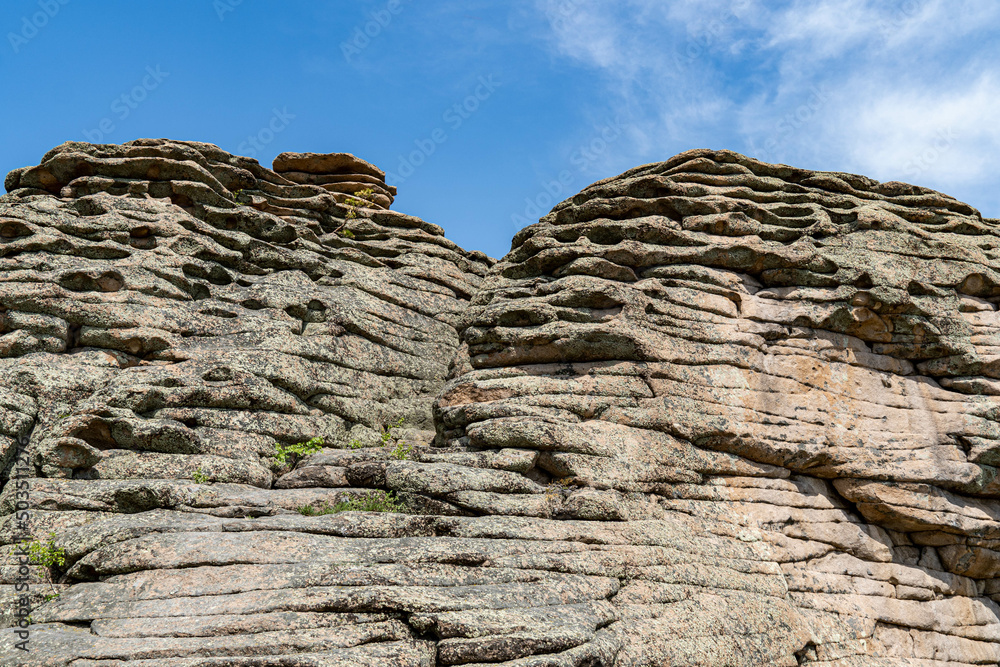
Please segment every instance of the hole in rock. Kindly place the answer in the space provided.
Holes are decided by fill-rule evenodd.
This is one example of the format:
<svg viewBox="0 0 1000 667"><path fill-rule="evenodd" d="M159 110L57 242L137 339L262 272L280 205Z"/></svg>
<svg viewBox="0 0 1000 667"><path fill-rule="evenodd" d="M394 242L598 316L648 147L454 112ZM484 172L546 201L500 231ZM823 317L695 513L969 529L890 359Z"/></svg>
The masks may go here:
<svg viewBox="0 0 1000 667"><path fill-rule="evenodd" d="M112 271L107 271L96 277L82 271L77 271L61 276L58 281L59 285L68 290L80 292L90 291L105 292L118 292L124 285L124 279L119 273Z"/></svg>
<svg viewBox="0 0 1000 667"><path fill-rule="evenodd" d="M530 309L519 309L515 308L502 313L497 318L497 326L506 327L519 327L537 325L543 324L550 321L551 317L541 312Z"/></svg>
<svg viewBox="0 0 1000 667"><path fill-rule="evenodd" d="M558 295L552 302L553 305L574 308L609 309L623 307L622 301L604 293L597 292L573 291Z"/></svg>
<svg viewBox="0 0 1000 667"><path fill-rule="evenodd" d="M239 316L234 312L216 307L208 307L210 308L205 308L198 311L199 313L216 317L225 318L235 318Z"/></svg>
<svg viewBox="0 0 1000 667"><path fill-rule="evenodd" d="M914 296L932 296L936 294L932 287L911 279L907 286L907 293Z"/></svg>
<svg viewBox="0 0 1000 667"><path fill-rule="evenodd" d="M158 243L155 237L149 237L141 239L131 238L129 240L129 245L137 249L153 249L157 247Z"/></svg>
<svg viewBox="0 0 1000 667"><path fill-rule="evenodd" d="M80 338L82 327L80 324L74 324L70 323L68 327L67 346L69 350L80 346Z"/></svg>
<svg viewBox="0 0 1000 667"><path fill-rule="evenodd" d="M0 225L0 238L9 239L33 235L33 233L29 227L23 223L16 221L6 221Z"/></svg>
<svg viewBox="0 0 1000 667"><path fill-rule="evenodd" d="M971 296L985 296L990 294L993 286L988 278L984 275L980 273L973 273L966 277L958 287L957 292Z"/></svg>
<svg viewBox="0 0 1000 667"><path fill-rule="evenodd" d="M99 291L106 292L118 292L124 285L124 279L120 274L113 272L106 272L98 277L96 281Z"/></svg>
<svg viewBox="0 0 1000 667"><path fill-rule="evenodd" d="M71 433L71 436L84 441L96 448L102 450L119 448L118 444L112 437L110 425L102 419L98 418L93 418L82 427Z"/></svg>
<svg viewBox="0 0 1000 667"><path fill-rule="evenodd" d="M234 377L234 372L229 367L215 367L201 376L203 380L215 382L226 381L231 381Z"/></svg>
<svg viewBox="0 0 1000 667"><path fill-rule="evenodd" d="M216 285L226 285L230 284L234 281L228 271L217 265L213 265L208 275L209 282Z"/></svg>
<svg viewBox="0 0 1000 667"><path fill-rule="evenodd" d="M211 292L208 287L201 283L192 283L188 290L194 300L203 300L211 298Z"/></svg>
<svg viewBox="0 0 1000 667"><path fill-rule="evenodd" d="M115 491L113 495L113 502L122 511L126 513L136 513L156 509L162 506L162 502L158 495L153 489L142 487L136 488L128 488Z"/></svg>
<svg viewBox="0 0 1000 667"><path fill-rule="evenodd" d="M546 484L550 483L554 476L537 466L534 466L524 473L525 477L539 484Z"/></svg>
<svg viewBox="0 0 1000 667"><path fill-rule="evenodd" d="M626 237L620 228L600 226L597 226L587 231L586 236L594 243L602 245L613 245L622 241Z"/></svg>

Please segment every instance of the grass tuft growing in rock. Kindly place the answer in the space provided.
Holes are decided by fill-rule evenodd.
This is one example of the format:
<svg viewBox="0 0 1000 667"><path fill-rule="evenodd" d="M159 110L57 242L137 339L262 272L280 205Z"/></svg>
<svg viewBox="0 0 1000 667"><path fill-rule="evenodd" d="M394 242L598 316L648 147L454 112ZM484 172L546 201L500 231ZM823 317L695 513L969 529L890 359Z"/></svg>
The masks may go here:
<svg viewBox="0 0 1000 667"><path fill-rule="evenodd" d="M407 460L414 447L400 440L396 443L389 455L398 460Z"/></svg>
<svg viewBox="0 0 1000 667"><path fill-rule="evenodd" d="M392 512L396 513L405 511L406 508L404 503L388 492L384 491L376 491L364 496L353 498L339 502L334 506L334 512L349 511Z"/></svg>
<svg viewBox="0 0 1000 667"><path fill-rule="evenodd" d="M250 195L246 193L240 188L232 193L233 195L233 199L237 204L242 205L249 205L252 203L252 199Z"/></svg>
<svg viewBox="0 0 1000 667"><path fill-rule="evenodd" d="M307 505L298 507L297 511L305 516L316 516L332 514L348 511L386 512L397 513L406 512L406 505L389 492L379 490L365 495L341 501L333 505L325 502L319 509Z"/></svg>

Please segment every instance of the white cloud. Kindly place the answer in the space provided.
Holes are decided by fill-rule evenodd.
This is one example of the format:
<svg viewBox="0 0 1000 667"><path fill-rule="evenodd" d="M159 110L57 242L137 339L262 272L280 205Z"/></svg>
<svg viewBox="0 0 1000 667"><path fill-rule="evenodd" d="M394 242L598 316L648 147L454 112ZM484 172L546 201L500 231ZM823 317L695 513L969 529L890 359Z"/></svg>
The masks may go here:
<svg viewBox="0 0 1000 667"><path fill-rule="evenodd" d="M996 114L1000 106L1000 86L991 74L983 73L974 82L929 89L902 87L874 94L851 115L855 119L841 118L838 130L847 131L848 160L875 177L918 182L930 178L938 185L957 186L967 183L995 181L997 163L996 152L1000 145L1000 128ZM845 116L851 113L849 109L841 109Z"/></svg>
<svg viewBox="0 0 1000 667"><path fill-rule="evenodd" d="M594 105L600 115L622 119L631 140L616 147L614 160L610 154L602 164L624 169L640 162L662 160L678 151L693 147L684 143L699 127L705 136L730 113L733 102L721 87L704 85L705 77L715 74L705 66L712 53L727 51L733 41L727 37L740 23L738 12L747 11L752 0L661 3L655 0L626 0L615 4L594 0L538 0L537 5L549 22L551 45L555 52L595 71L603 83L603 90L596 91Z"/></svg>
<svg viewBox="0 0 1000 667"><path fill-rule="evenodd" d="M621 167L666 158L681 150L701 146L729 148L808 168L856 171L881 179L907 180L954 193L959 190L1000 206L991 184L1000 170L1000 131L995 112L1000 108L1000 37L1000 4L989 0L794 0L766 3L761 0L625 0L613 4L594 0L535 0L549 24L553 51L599 73L605 89L595 97L595 106L610 107L628 122L631 144L620 148Z"/></svg>
<svg viewBox="0 0 1000 667"><path fill-rule="evenodd" d="M633 70L637 63L628 59L627 54L621 43L626 38L623 33L624 23L617 21L609 21L605 12L581 6L585 3L563 0L543 0L540 5L551 26L555 39L555 44L560 53L600 68L617 70L622 75L626 69Z"/></svg>

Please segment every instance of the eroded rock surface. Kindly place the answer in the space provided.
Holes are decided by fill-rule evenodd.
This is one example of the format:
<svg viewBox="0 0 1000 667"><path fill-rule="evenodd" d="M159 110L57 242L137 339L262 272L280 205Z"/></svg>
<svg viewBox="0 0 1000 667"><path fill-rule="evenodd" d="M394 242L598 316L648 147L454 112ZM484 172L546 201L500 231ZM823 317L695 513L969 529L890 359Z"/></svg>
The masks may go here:
<svg viewBox="0 0 1000 667"><path fill-rule="evenodd" d="M702 565L692 570L644 563L611 601L621 611L616 633L628 637L617 664L697 664L948 665L995 664L1000 658L1000 592L995 579L1000 563L997 382L998 225L963 203L927 189L844 174L813 172L761 163L730 152L694 151L592 185L516 236L512 252L494 267L464 319L467 356L438 403L439 423L447 440L477 449L521 447L538 451L539 481L560 480L571 488L556 513L589 509L596 520L660 521L660 514L727 526L737 538L759 540L753 567L780 571L787 593ZM717 623L699 628L700 616L674 600L682 597L701 609L717 609L733 594L785 622L728 607L729 617L756 622L756 630ZM734 644L740 658L719 658ZM632 607L617 601L641 597L643 604ZM661 623L681 636L660 634Z"/></svg>
<svg viewBox="0 0 1000 667"><path fill-rule="evenodd" d="M730 152L694 151L592 185L516 236L511 253L498 263L450 244L436 226L386 209L392 198L356 211L330 183L377 184L378 170L349 155L282 154L271 171L206 144L143 140L119 146L63 144L36 166L11 173L0 206L2 446L8 475L19 439L26 441L31 533L53 532L68 561L55 571L60 597L42 602L48 587L34 583L30 655L17 651L17 628L0 631L0 662L45 665L331 665L689 666L966 667L1000 662L1000 430L998 222L943 194L909 185L766 164ZM0 495L7 625L13 624L16 479ZM406 505L407 513L360 511L308 514L376 491ZM274 449L322 435L324 449L280 464ZM345 172L368 178L327 180Z"/></svg>

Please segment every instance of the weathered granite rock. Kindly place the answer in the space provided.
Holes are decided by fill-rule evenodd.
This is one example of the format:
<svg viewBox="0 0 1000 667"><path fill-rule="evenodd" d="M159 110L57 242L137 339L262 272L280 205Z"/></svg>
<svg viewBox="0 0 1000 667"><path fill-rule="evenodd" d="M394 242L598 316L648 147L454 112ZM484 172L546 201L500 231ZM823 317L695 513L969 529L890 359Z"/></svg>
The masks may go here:
<svg viewBox="0 0 1000 667"><path fill-rule="evenodd" d="M766 164L730 152L692 151L592 185L519 234L501 263L456 247L435 226L396 212L339 204L330 183L378 183L382 172L351 155L282 154L273 172L207 144L143 140L115 147L64 143L35 167L12 171L0 204L0 367L0 436L6 464L0 507L6 625L16 626L17 544L25 513L34 536L52 533L67 557L51 589L39 583L47 571L32 565L30 654L17 649L19 627L0 630L0 662L36 665L326 665L692 666L971 667L1000 661L1000 456L997 306L1000 301L1000 225L954 199L914 186ZM278 462L274 448L323 436L325 448ZM373 500L383 510L404 502L408 513L351 510Z"/></svg>
<svg viewBox="0 0 1000 667"><path fill-rule="evenodd" d="M32 510L28 527L36 537L56 530L61 544L67 529L125 519L87 549L143 532L143 517L161 507L194 516L240 517L279 514L297 518L297 507L321 507L366 493L349 486L346 476L293 458L282 465L274 458L276 442L287 446L319 435L334 452L358 438L375 442L385 426L403 419L411 445L433 437L431 406L460 342L454 325L493 260L447 241L439 227L393 211L343 206L323 186L293 183L251 161L199 143L140 140L119 146L67 143L49 152L39 166L16 171L6 180L11 193L0 199L0 359L4 379L0 393L0 449L6 508L5 619L12 620L10 588L16 581L16 561L11 565L18 496L12 469L19 439L26 443L21 470ZM65 649L53 638L52 660L76 660L90 653ZM325 639L294 649L306 653L328 646ZM389 452L377 447L364 460L381 458ZM70 549L73 564L86 553ZM396 630L377 641L396 641Z"/></svg>
<svg viewBox="0 0 1000 667"><path fill-rule="evenodd" d="M512 252L493 268L463 319L464 352L436 407L442 442L481 451L517 447L538 451L533 480L560 480L575 489L552 515L590 508L592 519L647 520L654 515L628 499L648 497L659 511L753 531L761 546L755 568L779 568L789 592L767 591L701 566L702 581L683 581L688 607L673 600L610 628L628 628L636 639L622 644L616 664L687 664L948 665L995 664L1000 658L1000 508L997 346L1000 263L998 222L947 196L914 186L766 164L730 152L694 151L594 184L515 236ZM728 611L702 627L721 589L739 588L749 609ZM610 601L621 610L630 589L656 579L643 571ZM587 502L571 502L586 490Z"/></svg>

